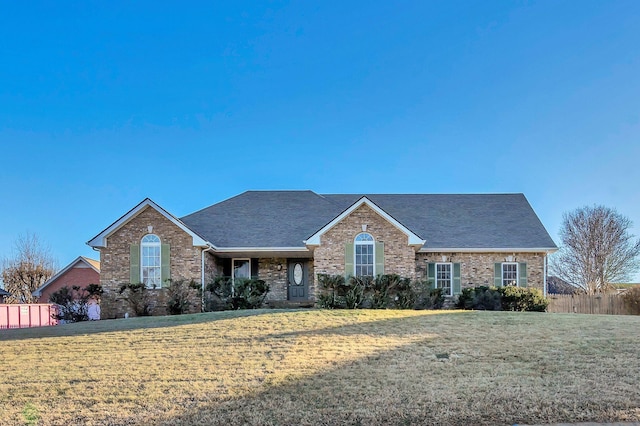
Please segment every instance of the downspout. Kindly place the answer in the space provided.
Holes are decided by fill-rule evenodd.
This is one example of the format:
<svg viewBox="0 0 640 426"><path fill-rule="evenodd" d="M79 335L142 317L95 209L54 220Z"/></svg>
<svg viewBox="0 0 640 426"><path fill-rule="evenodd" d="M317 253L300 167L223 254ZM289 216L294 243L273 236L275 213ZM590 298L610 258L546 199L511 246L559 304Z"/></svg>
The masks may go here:
<svg viewBox="0 0 640 426"><path fill-rule="evenodd" d="M545 252L544 260L543 265L544 263L543 280L543 294L546 299L547 295L547 267L548 257L549 251Z"/></svg>
<svg viewBox="0 0 640 426"><path fill-rule="evenodd" d="M205 252L212 250L213 250L213 246L208 246L208 247L202 250L201 257L201 312L205 312Z"/></svg>

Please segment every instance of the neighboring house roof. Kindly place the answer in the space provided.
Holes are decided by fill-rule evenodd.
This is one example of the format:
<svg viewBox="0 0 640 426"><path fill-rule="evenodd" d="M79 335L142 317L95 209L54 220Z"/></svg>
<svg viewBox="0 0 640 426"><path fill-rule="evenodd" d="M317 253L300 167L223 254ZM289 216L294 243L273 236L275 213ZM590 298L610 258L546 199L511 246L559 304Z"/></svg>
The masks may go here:
<svg viewBox="0 0 640 426"><path fill-rule="evenodd" d="M556 246L523 194L335 194L323 195L308 191L249 191L179 219L189 228L220 249L229 248L304 248L306 240L319 232L364 197L385 212L389 217L416 237L425 241L422 250L427 251L499 250L504 251L555 251Z"/></svg>
<svg viewBox="0 0 640 426"><path fill-rule="evenodd" d="M60 271L53 276L48 280L40 287L32 293L33 296L38 297L42 296L42 291L57 280L68 271L73 268L79 263L83 263L87 265L98 273L100 273L100 263L99 261L81 256L80 256L73 261Z"/></svg>
<svg viewBox="0 0 640 426"><path fill-rule="evenodd" d="M1 288L0 289L0 297L12 296L11 295L11 293L10 293L5 290Z"/></svg>
<svg viewBox="0 0 640 426"><path fill-rule="evenodd" d="M148 207L152 207L175 225L191 236L193 241L193 246L206 246L209 244L203 238L187 226L180 220L161 207L150 199L148 197L88 242L86 243L92 247L106 247L108 237L119 229L135 217L143 210Z"/></svg>

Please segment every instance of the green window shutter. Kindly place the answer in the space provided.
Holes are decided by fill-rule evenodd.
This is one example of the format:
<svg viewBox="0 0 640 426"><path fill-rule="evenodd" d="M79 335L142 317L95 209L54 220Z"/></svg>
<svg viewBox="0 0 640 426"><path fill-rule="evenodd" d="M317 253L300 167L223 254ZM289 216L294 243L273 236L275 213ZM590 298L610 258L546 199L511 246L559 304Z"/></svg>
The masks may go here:
<svg viewBox="0 0 640 426"><path fill-rule="evenodd" d="M161 282L160 287L166 287L170 284L165 281L171 278L170 273L170 244L161 244Z"/></svg>
<svg viewBox="0 0 640 426"><path fill-rule="evenodd" d="M435 287L435 263L428 263L427 266L427 278L429 281L429 287L432 289L436 288Z"/></svg>
<svg viewBox="0 0 640 426"><path fill-rule="evenodd" d="M528 283L527 274L527 264L523 262L519 263L518 280L518 286L521 287L527 287Z"/></svg>
<svg viewBox="0 0 640 426"><path fill-rule="evenodd" d="M354 276L354 243L345 243L345 277Z"/></svg>
<svg viewBox="0 0 640 426"><path fill-rule="evenodd" d="M494 266L494 286L497 287L502 287L502 263L495 263Z"/></svg>
<svg viewBox="0 0 640 426"><path fill-rule="evenodd" d="M140 275L140 246L136 244L130 244L130 284L137 284L141 282Z"/></svg>
<svg viewBox="0 0 640 426"><path fill-rule="evenodd" d="M459 263L453 263L453 294L456 295L461 293L461 264Z"/></svg>
<svg viewBox="0 0 640 426"><path fill-rule="evenodd" d="M375 242L375 275L384 275L384 242Z"/></svg>

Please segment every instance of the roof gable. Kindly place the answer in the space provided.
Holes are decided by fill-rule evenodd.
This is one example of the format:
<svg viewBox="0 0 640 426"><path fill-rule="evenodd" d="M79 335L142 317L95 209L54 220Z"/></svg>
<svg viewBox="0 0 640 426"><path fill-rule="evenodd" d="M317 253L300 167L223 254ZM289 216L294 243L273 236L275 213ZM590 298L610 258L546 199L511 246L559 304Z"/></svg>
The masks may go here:
<svg viewBox="0 0 640 426"><path fill-rule="evenodd" d="M320 237L361 206L366 205L392 225L405 234L408 238L408 245L421 246L425 245L425 241L373 202L365 196L364 196L349 207L324 226L308 238L303 242L307 245L315 246L320 245Z"/></svg>
<svg viewBox="0 0 640 426"><path fill-rule="evenodd" d="M202 247L211 245L209 243L180 220L158 205L150 199L148 197L92 239L86 243L90 246L99 248L107 246L107 238L123 226L134 218L143 210L147 207L153 208L155 210L182 230L191 236L193 241L193 245Z"/></svg>
<svg viewBox="0 0 640 426"><path fill-rule="evenodd" d="M100 272L100 262L96 260L87 258L83 256L80 256L77 258L60 271L54 275L48 280L40 287L31 294L38 297L39 297L44 289L56 281L61 277L67 272L75 267L79 264L85 264L85 267L91 268L99 274Z"/></svg>

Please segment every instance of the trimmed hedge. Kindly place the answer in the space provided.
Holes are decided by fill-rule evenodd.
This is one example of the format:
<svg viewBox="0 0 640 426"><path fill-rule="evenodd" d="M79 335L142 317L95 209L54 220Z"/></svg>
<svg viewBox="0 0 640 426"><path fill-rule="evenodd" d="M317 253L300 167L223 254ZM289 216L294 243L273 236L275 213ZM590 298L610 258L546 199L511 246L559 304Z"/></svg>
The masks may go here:
<svg viewBox="0 0 640 426"><path fill-rule="evenodd" d="M478 286L478 287L463 289L457 301L456 307L462 309L516 311L531 311L542 312L546 311L549 302L538 288L525 288L512 286L500 287L496 287Z"/></svg>

